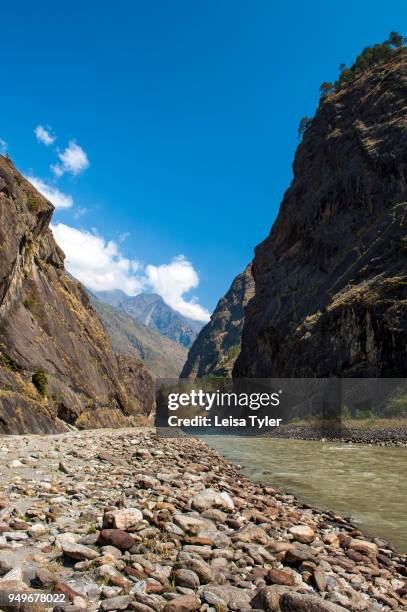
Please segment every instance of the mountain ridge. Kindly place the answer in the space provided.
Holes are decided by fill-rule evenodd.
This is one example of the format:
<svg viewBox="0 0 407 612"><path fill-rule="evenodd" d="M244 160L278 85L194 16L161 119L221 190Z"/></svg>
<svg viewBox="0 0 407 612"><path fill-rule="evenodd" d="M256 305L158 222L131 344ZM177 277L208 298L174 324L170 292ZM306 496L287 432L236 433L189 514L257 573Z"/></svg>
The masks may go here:
<svg viewBox="0 0 407 612"><path fill-rule="evenodd" d="M115 290L111 291L106 291L92 292L99 300L126 313L136 321L140 322L164 336L175 341L186 348L190 347L202 327L202 323L193 320L183 316L166 303L162 297L155 293L141 293L135 296L130 296L120 290Z"/></svg>
<svg viewBox="0 0 407 612"><path fill-rule="evenodd" d="M114 350L118 353L133 356L141 361L155 378L178 378L187 355L187 350L180 344L160 334L156 331L133 318L124 311L101 301L93 293L88 291L93 305L101 318L108 334Z"/></svg>

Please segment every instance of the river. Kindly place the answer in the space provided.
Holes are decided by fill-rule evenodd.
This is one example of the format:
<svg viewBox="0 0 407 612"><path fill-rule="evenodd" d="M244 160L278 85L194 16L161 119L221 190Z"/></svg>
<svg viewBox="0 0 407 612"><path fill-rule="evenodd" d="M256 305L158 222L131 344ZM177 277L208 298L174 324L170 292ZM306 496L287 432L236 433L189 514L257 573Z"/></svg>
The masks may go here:
<svg viewBox="0 0 407 612"><path fill-rule="evenodd" d="M385 539L400 552L407 552L407 448L371 446L357 444L229 436L202 436L204 440L230 461L243 467L241 472L256 482L270 485L296 496L300 501L311 504L322 510L330 510L351 518L358 527L368 535Z"/></svg>

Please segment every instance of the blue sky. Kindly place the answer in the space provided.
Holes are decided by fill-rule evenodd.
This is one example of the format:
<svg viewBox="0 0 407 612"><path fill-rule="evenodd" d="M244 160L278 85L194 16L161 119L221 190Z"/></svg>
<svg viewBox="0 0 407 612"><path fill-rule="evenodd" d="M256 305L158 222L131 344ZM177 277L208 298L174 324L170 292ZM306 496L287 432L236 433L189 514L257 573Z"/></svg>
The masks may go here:
<svg viewBox="0 0 407 612"><path fill-rule="evenodd" d="M252 258L254 247L268 234L284 192L290 182L293 155L298 142L296 130L301 117L315 113L320 82L335 79L340 62L350 63L364 46L384 40L392 28L406 34L407 5L405 0L342 2L253 0L160 1L72 2L15 2L3 5L1 42L2 74L0 137L19 169L65 194L71 207L57 209L54 221L77 274L111 287L113 275L127 291L156 290L184 314L205 318L204 309L211 311L234 278ZM41 124L56 141L44 145L33 132ZM82 166L73 142L83 151ZM95 257L89 272L86 261Z"/></svg>

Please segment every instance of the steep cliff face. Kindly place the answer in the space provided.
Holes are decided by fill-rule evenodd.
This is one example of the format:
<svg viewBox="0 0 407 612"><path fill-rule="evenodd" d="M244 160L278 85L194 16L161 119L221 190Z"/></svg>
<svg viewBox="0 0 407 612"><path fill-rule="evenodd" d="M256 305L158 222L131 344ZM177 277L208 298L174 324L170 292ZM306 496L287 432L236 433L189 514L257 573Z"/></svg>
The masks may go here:
<svg viewBox="0 0 407 612"><path fill-rule="evenodd" d="M307 130L295 156L293 183L286 193L277 219L267 239L257 247L253 266L256 294L246 311L241 352L234 369L234 376L319 377L338 375L350 377L407 376L407 189L406 182L407 160L407 59L405 49L400 49L388 62L368 71L321 102L316 116Z"/></svg>
<svg viewBox="0 0 407 612"><path fill-rule="evenodd" d="M240 350L241 336L243 325L245 307L254 294L254 283L251 271L251 264L244 271L236 277L227 293L219 302L208 324L202 329L189 352L187 360L181 373L181 378L190 378L203 377L211 374L218 376L230 376L237 356Z"/></svg>
<svg viewBox="0 0 407 612"><path fill-rule="evenodd" d="M53 207L15 168L10 160L0 156L0 433L47 432L64 431L67 423L80 426L96 427L107 423L111 426L128 424L128 416L146 412L146 403L134 394L134 383L140 375L151 388L151 394L144 394L152 402L152 379L142 364L133 361L133 379L128 366L118 363L105 332L82 286L64 270L64 255L55 242L49 227ZM121 376L120 368L125 368L125 376Z"/></svg>

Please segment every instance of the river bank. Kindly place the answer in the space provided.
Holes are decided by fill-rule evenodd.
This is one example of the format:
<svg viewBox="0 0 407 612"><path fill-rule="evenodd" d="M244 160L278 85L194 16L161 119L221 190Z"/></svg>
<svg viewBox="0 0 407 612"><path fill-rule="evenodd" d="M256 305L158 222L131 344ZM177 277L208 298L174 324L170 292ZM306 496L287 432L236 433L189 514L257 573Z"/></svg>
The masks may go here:
<svg viewBox="0 0 407 612"><path fill-rule="evenodd" d="M191 438L159 439L151 429L73 432L54 436L3 437L0 441L1 490L0 497L0 586L2 590L44 590L66 594L69 604L65 609L122 610L181 612L196 610L316 610L322 611L407 609L405 578L407 572L406 556L396 552L384 541L367 539L350 521L330 512L321 512L271 487L253 483L204 442Z"/></svg>
<svg viewBox="0 0 407 612"><path fill-rule="evenodd" d="M269 437L255 438L254 437L218 436L204 436L205 441L238 467L240 473L257 483L267 484L294 495L298 500L323 510L328 509L351 519L356 526L366 534L389 541L397 550L407 552L406 510L407 504L407 485L400 476L405 472L407 464L407 447L355 444L350 442L305 440Z"/></svg>
<svg viewBox="0 0 407 612"><path fill-rule="evenodd" d="M393 425L388 419L382 423L378 422L370 423L368 420L366 424L356 422L337 424L333 425L329 423L322 422L314 424L285 424L278 428L268 430L265 436L270 437L303 440L326 440L338 442L345 442L386 446L394 446L407 447L407 424L398 424L397 420Z"/></svg>

